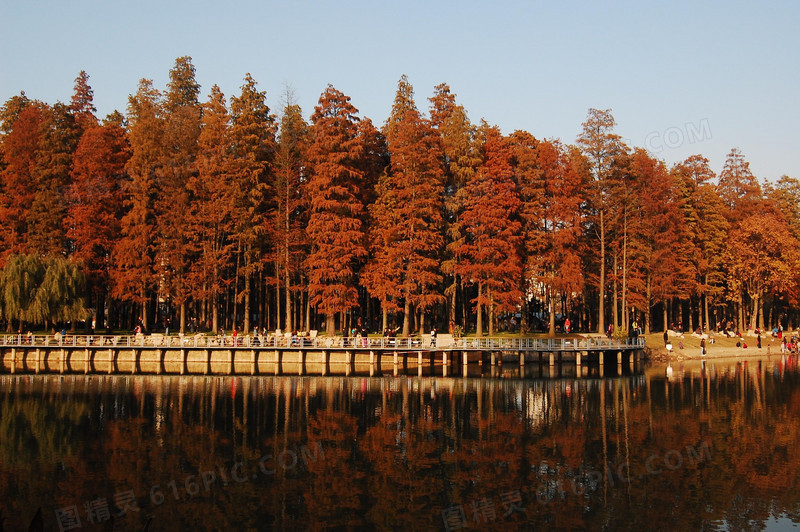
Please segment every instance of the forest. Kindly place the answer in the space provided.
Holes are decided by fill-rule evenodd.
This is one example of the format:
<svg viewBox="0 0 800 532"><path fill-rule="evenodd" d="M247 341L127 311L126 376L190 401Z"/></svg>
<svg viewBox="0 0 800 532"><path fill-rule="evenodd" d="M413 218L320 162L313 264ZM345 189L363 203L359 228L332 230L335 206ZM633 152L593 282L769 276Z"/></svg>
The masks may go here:
<svg viewBox="0 0 800 532"><path fill-rule="evenodd" d="M349 97L329 84L307 120L288 89L275 113L250 73L244 76L239 95L225 96L215 84L203 102L191 57L178 57L163 91L142 78L126 109L98 119L87 72L79 72L69 103L48 104L19 93L0 107L0 316L6 329L69 327L128 331L141 320L146 329L180 332L265 329L380 332L395 327L404 336L435 328L477 334L542 332L556 335L569 317L573 330L624 335L634 320L645 334L668 327L689 329L796 327L800 223L800 180L791 177L759 182L739 148L732 148L718 175L699 153L670 167L645 149L627 145L616 132L612 110L590 109L572 144L518 130L506 135L485 120L474 124L447 84L437 85L421 111L407 76L401 76L388 118L380 127L359 112Z"/></svg>

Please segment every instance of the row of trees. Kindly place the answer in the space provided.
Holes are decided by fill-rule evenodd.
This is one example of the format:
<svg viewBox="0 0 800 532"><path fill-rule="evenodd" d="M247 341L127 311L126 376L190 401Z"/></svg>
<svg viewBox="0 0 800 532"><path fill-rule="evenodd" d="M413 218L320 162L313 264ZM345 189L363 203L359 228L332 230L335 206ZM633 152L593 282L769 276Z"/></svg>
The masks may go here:
<svg viewBox="0 0 800 532"><path fill-rule="evenodd" d="M116 112L99 121L86 72L79 73L71 103L50 105L21 95L10 98L0 110L0 266L4 267L0 311L10 327L23 321L39 324L86 318L83 306L93 309L97 327L129 327L141 317L147 326L227 328L348 329L359 323L372 331L402 324L402 334L450 325L492 333L500 328L543 329L553 334L565 316L583 330L623 330L635 319L648 329L675 323L693 329L732 320L740 328L792 323L797 301L797 239L800 235L800 182L788 177L761 185L738 149L732 150L719 176L699 154L669 168L642 148L626 146L615 132L611 111L591 109L574 146L516 131L507 135L488 123L473 124L446 84L435 87L427 115L418 109L410 81L401 77L390 115L380 129L359 114L347 95L328 85L308 121L287 90L280 116L273 114L255 80L246 74L239 95L227 98L215 84L203 103L190 57L178 58L163 92L144 79L129 100L126 116ZM19 291L19 265L35 263L57 257L77 267L56 269L68 303L44 314L27 305L36 299ZM75 286L86 299L78 305Z"/></svg>

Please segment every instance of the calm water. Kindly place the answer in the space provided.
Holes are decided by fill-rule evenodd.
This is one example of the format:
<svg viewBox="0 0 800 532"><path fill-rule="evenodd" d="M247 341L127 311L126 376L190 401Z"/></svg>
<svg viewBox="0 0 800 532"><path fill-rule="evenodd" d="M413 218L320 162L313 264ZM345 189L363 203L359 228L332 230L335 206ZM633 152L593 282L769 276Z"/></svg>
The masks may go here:
<svg viewBox="0 0 800 532"><path fill-rule="evenodd" d="M149 520L151 530L447 530L582 529L631 530L798 529L800 517L800 377L796 357L709 363L705 366L675 366L669 380L663 368L648 368L631 374L565 378L319 377L192 377L0 376L0 503L6 531L26 528L40 507L46 530L141 530Z"/></svg>

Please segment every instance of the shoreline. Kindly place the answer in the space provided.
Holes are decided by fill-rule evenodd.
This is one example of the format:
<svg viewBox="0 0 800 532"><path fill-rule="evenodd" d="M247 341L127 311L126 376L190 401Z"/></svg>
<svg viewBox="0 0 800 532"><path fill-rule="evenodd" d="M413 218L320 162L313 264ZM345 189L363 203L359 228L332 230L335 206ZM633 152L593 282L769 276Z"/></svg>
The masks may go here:
<svg viewBox="0 0 800 532"><path fill-rule="evenodd" d="M706 340L706 356L701 355L700 337L694 334L675 335L670 337L673 347L672 351L668 352L664 345L663 335L652 334L647 336L647 350L650 362L664 364L692 360L738 359L759 358L787 355L792 355L792 352L781 353L781 344L782 340L771 336L762 336L762 348L757 348L757 337L749 335L742 336L741 341L748 343L747 347L737 347L736 343L741 338L717 338L713 344ZM682 341L683 349L679 347Z"/></svg>

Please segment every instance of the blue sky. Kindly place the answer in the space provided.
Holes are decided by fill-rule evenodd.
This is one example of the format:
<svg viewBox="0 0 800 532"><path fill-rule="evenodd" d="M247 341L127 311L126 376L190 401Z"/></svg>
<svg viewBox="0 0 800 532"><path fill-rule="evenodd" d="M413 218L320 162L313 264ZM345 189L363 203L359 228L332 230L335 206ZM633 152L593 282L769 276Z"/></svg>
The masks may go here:
<svg viewBox="0 0 800 532"><path fill-rule="evenodd" d="M800 2L595 2L377 1L131 1L102 0L40 1L0 0L0 102L24 90L28 96L49 102L69 101L78 72L87 70L99 115L124 109L140 78L149 78L162 90L177 56L191 55L204 101L214 83L228 96L238 94L245 73L251 72L274 112L279 112L285 87L291 87L307 118L328 83L350 96L362 115L381 125L389 113L399 77L405 73L414 87L418 107L426 110L435 85L446 81L473 119L499 125L505 134L521 128L539 137L574 142L589 108L611 109L618 123L617 132L633 146L645 147L670 164L696 153L704 154L719 173L732 146L740 148L758 178L774 180L784 174L800 179L798 88L800 84Z"/></svg>

